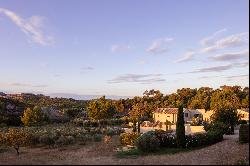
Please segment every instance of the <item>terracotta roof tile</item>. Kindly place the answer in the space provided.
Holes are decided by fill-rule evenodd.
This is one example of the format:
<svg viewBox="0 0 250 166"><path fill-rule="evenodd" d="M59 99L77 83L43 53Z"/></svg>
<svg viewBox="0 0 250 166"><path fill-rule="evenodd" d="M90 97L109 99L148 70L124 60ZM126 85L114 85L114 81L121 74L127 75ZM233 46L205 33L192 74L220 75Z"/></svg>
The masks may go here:
<svg viewBox="0 0 250 166"><path fill-rule="evenodd" d="M159 113L172 114L177 114L178 112L178 108L159 108L155 110L154 113Z"/></svg>

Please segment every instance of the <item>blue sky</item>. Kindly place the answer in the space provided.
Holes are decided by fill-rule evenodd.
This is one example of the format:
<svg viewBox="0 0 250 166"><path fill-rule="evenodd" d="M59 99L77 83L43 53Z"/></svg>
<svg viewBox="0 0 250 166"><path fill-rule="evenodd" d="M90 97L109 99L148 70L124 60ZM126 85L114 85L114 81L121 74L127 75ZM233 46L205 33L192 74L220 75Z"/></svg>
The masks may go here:
<svg viewBox="0 0 250 166"><path fill-rule="evenodd" d="M0 87L0 91L9 92L28 92L49 94L54 93L66 93L84 95L109 95L130 96L141 95L146 89L158 89L165 94L174 92L179 88L187 87L194 88L205 86L217 88L221 85L232 85L249 86L249 15L249 2L245 0L125 0L74 0L70 1L50 0L9 0L0 2Z"/></svg>

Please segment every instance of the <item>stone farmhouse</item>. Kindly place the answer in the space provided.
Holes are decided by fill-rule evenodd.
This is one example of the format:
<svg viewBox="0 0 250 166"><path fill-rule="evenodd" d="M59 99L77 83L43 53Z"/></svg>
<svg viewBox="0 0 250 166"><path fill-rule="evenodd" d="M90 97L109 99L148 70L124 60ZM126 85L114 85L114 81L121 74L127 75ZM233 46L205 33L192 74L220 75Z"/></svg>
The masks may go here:
<svg viewBox="0 0 250 166"><path fill-rule="evenodd" d="M177 120L177 118L178 108L158 108L153 112L153 116L154 122L161 122L163 123L168 122L166 121L173 123L171 124L176 124ZM193 118L200 118L201 121L210 122L211 120L211 115L212 115L214 111L212 110L207 111L204 109L186 109L185 107L183 111L184 115L184 119L185 123L191 123ZM244 109L243 108L241 109L237 109L238 114L241 120L246 120L248 123L249 121L249 110L248 108Z"/></svg>

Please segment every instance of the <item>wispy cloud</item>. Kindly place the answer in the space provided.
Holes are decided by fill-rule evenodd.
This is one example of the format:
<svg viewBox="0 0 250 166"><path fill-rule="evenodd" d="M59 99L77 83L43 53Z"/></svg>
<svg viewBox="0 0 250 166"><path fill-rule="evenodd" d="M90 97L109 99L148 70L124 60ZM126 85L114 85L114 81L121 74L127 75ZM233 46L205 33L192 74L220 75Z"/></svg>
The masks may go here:
<svg viewBox="0 0 250 166"><path fill-rule="evenodd" d="M82 67L81 70L94 70L94 68L90 66L86 67Z"/></svg>
<svg viewBox="0 0 250 166"><path fill-rule="evenodd" d="M155 54L159 54L164 53L169 51L169 45L173 40L173 38L162 38L154 40L150 46L146 49L147 52Z"/></svg>
<svg viewBox="0 0 250 166"><path fill-rule="evenodd" d="M219 30L214 33L210 36L204 38L200 41L201 45L205 46L212 45L213 45L217 36L222 33L227 31L227 29L225 28L220 30Z"/></svg>
<svg viewBox="0 0 250 166"><path fill-rule="evenodd" d="M176 60L175 63L178 63L185 62L193 60L193 58L195 54L195 52L194 51L190 51L186 53L183 58Z"/></svg>
<svg viewBox="0 0 250 166"><path fill-rule="evenodd" d="M242 62L234 62L231 64L235 67L249 67L249 59L248 61Z"/></svg>
<svg viewBox="0 0 250 166"><path fill-rule="evenodd" d="M129 45L121 44L115 44L111 46L111 51L114 52L121 52L129 50L131 47Z"/></svg>
<svg viewBox="0 0 250 166"><path fill-rule="evenodd" d="M209 59L213 60L214 61L233 61L245 58L248 58L249 56L249 50L244 50L242 51L230 53L224 53L209 57Z"/></svg>
<svg viewBox="0 0 250 166"><path fill-rule="evenodd" d="M223 78L225 78L229 81L236 80L240 80L249 79L249 74L243 74L245 75L241 75L227 76Z"/></svg>
<svg viewBox="0 0 250 166"><path fill-rule="evenodd" d="M161 74L125 74L127 75L122 75L115 78L111 80L108 80L108 83L125 83L130 82L135 83L148 84L160 82L165 82L166 80L162 78L159 77L163 75Z"/></svg>
<svg viewBox="0 0 250 166"><path fill-rule="evenodd" d="M8 10L9 9L0 8L0 15L1 13L3 14L11 19L20 29L23 32L34 42L44 46L51 45L54 43L54 39L53 36L49 35L46 35L43 30L45 26L44 23L45 17L39 16L33 16L27 19L25 19L20 16L12 11Z"/></svg>
<svg viewBox="0 0 250 166"><path fill-rule="evenodd" d="M248 32L244 32L244 33L235 34L218 40L212 45L204 48L200 51L203 53L207 53L216 51L222 49L226 48L230 48L242 46L248 45L249 41L249 34Z"/></svg>
<svg viewBox="0 0 250 166"><path fill-rule="evenodd" d="M8 84L7 85L7 86L22 87L28 87L41 88L48 87L48 85L42 84L35 85L23 83L10 83Z"/></svg>
<svg viewBox="0 0 250 166"><path fill-rule="evenodd" d="M80 70L81 75L82 74L86 72L86 71L90 71L96 69L94 67L88 66L86 67L82 67Z"/></svg>
<svg viewBox="0 0 250 166"><path fill-rule="evenodd" d="M233 65L229 64L230 65L224 65L218 66L208 67L195 69L194 71L188 72L189 73L199 73L214 72L222 72L230 69L233 68Z"/></svg>

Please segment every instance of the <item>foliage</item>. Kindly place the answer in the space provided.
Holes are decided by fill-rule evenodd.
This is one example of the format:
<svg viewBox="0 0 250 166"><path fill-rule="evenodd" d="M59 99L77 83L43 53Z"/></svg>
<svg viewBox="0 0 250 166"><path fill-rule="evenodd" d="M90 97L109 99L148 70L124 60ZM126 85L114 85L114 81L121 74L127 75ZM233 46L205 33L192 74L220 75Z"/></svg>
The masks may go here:
<svg viewBox="0 0 250 166"><path fill-rule="evenodd" d="M102 135L98 134L95 134L93 137L93 139L95 142L99 142L102 141Z"/></svg>
<svg viewBox="0 0 250 166"><path fill-rule="evenodd" d="M60 136L55 142L56 145L69 145L74 143L75 142L75 138L72 136Z"/></svg>
<svg viewBox="0 0 250 166"><path fill-rule="evenodd" d="M249 124L242 124L240 125L239 134L239 142L242 143L248 143L249 141Z"/></svg>
<svg viewBox="0 0 250 166"><path fill-rule="evenodd" d="M44 144L42 145L47 145L51 146L54 145L56 140L55 137L52 136L48 134L46 134L39 137L39 143Z"/></svg>
<svg viewBox="0 0 250 166"><path fill-rule="evenodd" d="M0 132L0 147L5 144L6 140L4 133Z"/></svg>
<svg viewBox="0 0 250 166"><path fill-rule="evenodd" d="M155 130L154 133L159 140L160 142L160 147L166 147L170 148L177 147L176 140L176 136L173 134L167 132L163 130Z"/></svg>
<svg viewBox="0 0 250 166"><path fill-rule="evenodd" d="M35 106L33 110L32 110L29 108L27 108L24 112L22 118L21 116L21 120L25 126L39 125L44 119L44 116L41 111L41 108L40 108L36 106L36 108Z"/></svg>
<svg viewBox="0 0 250 166"><path fill-rule="evenodd" d="M97 100L94 100L90 101L87 108L88 116L91 120L95 120L106 119L112 118L113 116L116 112L116 108L114 104L113 104L111 100L106 99L105 96L104 96Z"/></svg>
<svg viewBox="0 0 250 166"><path fill-rule="evenodd" d="M191 135L186 135L186 146L184 147L188 148L195 147L199 147L213 144L219 142L223 140L223 134L222 134L217 130L218 131L213 130L215 131L210 131L206 133L199 133Z"/></svg>
<svg viewBox="0 0 250 166"><path fill-rule="evenodd" d="M247 121L245 120L239 120L237 124L247 124Z"/></svg>
<svg viewBox="0 0 250 166"><path fill-rule="evenodd" d="M227 133L229 134L233 134L234 132L234 127L238 122L238 118L239 120L237 113L237 111L231 108L220 108L222 109L217 109L214 114L213 113L211 117L212 121L217 122L223 122L227 127Z"/></svg>
<svg viewBox="0 0 250 166"><path fill-rule="evenodd" d="M183 111L183 107L181 106L179 106L178 111L177 117L176 130L176 137L177 147L181 148L185 146L185 129Z"/></svg>
<svg viewBox="0 0 250 166"><path fill-rule="evenodd" d="M136 132L133 132L129 133L124 133L120 134L120 141L122 145L129 145L133 146L135 145L135 141L139 138L140 134Z"/></svg>
<svg viewBox="0 0 250 166"><path fill-rule="evenodd" d="M6 135L6 139L7 145L13 147L16 151L18 156L19 154L19 148L23 146L26 146L30 144L30 134L28 133L23 129L19 130L20 129L10 128L7 133Z"/></svg>
<svg viewBox="0 0 250 166"><path fill-rule="evenodd" d="M109 144L111 142L112 138L111 136L105 135L103 139L103 140L105 144Z"/></svg>
<svg viewBox="0 0 250 166"><path fill-rule="evenodd" d="M156 136L154 133L155 132L150 132L147 132L142 135L136 140L135 144L138 149L139 150L145 152L152 152L157 151L160 147L160 141Z"/></svg>
<svg viewBox="0 0 250 166"><path fill-rule="evenodd" d="M217 131L223 134L226 134L228 129L228 125L227 125L222 122L213 122L204 126L204 130L208 132L209 131Z"/></svg>
<svg viewBox="0 0 250 166"><path fill-rule="evenodd" d="M197 126L201 125L201 121L199 117L195 118L194 116L192 119L191 126Z"/></svg>

